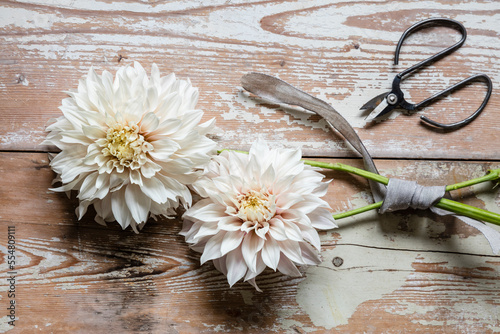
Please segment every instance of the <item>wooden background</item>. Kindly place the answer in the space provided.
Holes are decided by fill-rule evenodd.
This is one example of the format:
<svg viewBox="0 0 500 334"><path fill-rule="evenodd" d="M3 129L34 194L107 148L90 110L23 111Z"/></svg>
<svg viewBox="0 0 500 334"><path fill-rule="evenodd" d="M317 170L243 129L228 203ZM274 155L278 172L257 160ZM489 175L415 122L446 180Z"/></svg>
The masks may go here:
<svg viewBox="0 0 500 334"><path fill-rule="evenodd" d="M317 267L303 268L304 277L292 279L268 270L257 280L264 293L258 293L244 282L229 289L225 277L208 264L199 267L199 255L188 248L179 234L180 221L149 222L139 236L112 223L106 228L94 223L91 212L78 223L74 213L76 201L48 191L54 175L48 166L48 147L40 146L48 119L60 115L58 108L68 89L76 88L79 79L92 67L113 72L137 60L148 70L156 62L164 74L171 72L190 79L200 89L200 105L208 119L215 117L217 126L213 136L221 147L247 149L259 134L275 147L302 147L305 157L362 165L340 135L329 131L323 119L255 101L240 93L239 78L251 70L275 75L332 104L353 124L384 175L414 180L429 185L448 184L483 175L490 168L499 168L500 1L345 1L143 0L112 1L100 0L28 0L0 2L0 289L0 333L194 333L205 332L298 333L430 333L491 333L500 331L500 257L493 255L483 237L457 220L414 211L379 216L375 212L339 221L339 229L321 233L324 262ZM442 132L421 125L418 116L395 113L383 123L366 124L359 108L368 99L390 88L393 75L458 40L458 34L451 29L431 28L411 37L403 48L399 67L392 65L395 44L406 27L428 17L450 17L463 23L468 29L468 40L457 52L409 78L403 86L414 103L470 75L483 72L491 77L495 89L486 110L472 124L455 132ZM465 118L480 105L485 88L477 83L417 113L448 123ZM325 172L326 177L334 179L326 199L337 213L372 202L366 181L337 172ZM17 245L16 327L7 325L7 226L15 226ZM498 189L489 184L454 192L455 199L500 213Z"/></svg>

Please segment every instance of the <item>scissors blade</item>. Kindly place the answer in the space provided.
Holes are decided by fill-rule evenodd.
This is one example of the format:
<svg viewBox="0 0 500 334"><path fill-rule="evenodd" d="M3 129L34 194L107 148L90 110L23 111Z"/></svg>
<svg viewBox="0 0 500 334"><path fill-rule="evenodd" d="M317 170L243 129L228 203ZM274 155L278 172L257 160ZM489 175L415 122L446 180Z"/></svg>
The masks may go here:
<svg viewBox="0 0 500 334"><path fill-rule="evenodd" d="M389 112L394 108L388 104L386 99L384 98L371 112L365 119L368 123L369 122L378 118L384 115Z"/></svg>
<svg viewBox="0 0 500 334"><path fill-rule="evenodd" d="M385 98L390 92L387 92L380 94L371 99L363 105L360 109L361 110L372 110L376 108Z"/></svg>

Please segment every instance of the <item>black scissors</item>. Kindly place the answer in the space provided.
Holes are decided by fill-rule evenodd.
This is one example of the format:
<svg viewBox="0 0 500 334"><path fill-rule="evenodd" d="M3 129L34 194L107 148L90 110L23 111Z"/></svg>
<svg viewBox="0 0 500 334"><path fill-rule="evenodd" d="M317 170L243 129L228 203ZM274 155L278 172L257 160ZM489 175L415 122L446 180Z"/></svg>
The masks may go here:
<svg viewBox="0 0 500 334"><path fill-rule="evenodd" d="M433 18L421 21L413 25L404 32L397 45L395 54L394 65L398 64L401 46L406 38L415 31L431 26L448 26L456 29L461 33L462 37L457 43L445 49L425 60L397 74L393 81L391 91L378 95L363 105L360 109L371 111L366 120L372 120L377 119L390 112L397 107L399 107L409 111L413 111L428 105L447 94L464 86L474 81L484 81L487 86L487 93L480 107L471 115L465 119L455 123L447 124L438 123L424 116L420 116L422 121L439 128L450 130L457 129L468 124L478 116L485 107L491 95L492 89L492 83L489 77L484 74L478 74L470 77L416 104L410 103L406 101L400 85L404 77L423 67L444 57L450 54L462 46L466 40L467 34L465 27L460 23L454 20L445 18Z"/></svg>

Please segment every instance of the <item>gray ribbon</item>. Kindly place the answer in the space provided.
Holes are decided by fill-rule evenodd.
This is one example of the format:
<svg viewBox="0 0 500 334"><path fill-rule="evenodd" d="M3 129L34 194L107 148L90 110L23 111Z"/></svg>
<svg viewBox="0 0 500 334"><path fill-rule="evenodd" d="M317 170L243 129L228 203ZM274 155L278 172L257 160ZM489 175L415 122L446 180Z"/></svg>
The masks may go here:
<svg viewBox="0 0 500 334"><path fill-rule="evenodd" d="M342 134L353 147L363 158L365 169L373 173L379 174L373 160L357 134L347 120L331 106L327 103L298 89L279 79L271 76L259 73L249 73L242 77L241 82L244 89L272 103L283 104L301 107L317 114L326 120L330 128ZM483 223L473 219L456 215L451 212L432 206L445 196L445 187L427 187L421 186L414 182L395 179L390 179L387 189L384 185L373 181L369 181L375 202L385 200L379 212L383 213L406 209L410 207L416 209L429 209L440 216L453 215L481 232L487 239L494 253L498 254L500 250L500 233Z"/></svg>
<svg viewBox="0 0 500 334"><path fill-rule="evenodd" d="M445 187L441 186L435 186L427 187L419 185L415 182L392 178L389 181L385 198L383 204L379 210L380 213L391 212L399 210L403 210L409 208L424 210L430 208L442 198L445 196Z"/></svg>
<svg viewBox="0 0 500 334"><path fill-rule="evenodd" d="M452 212L435 207L434 206L439 200L445 196L446 191L444 186L422 186L413 181L409 181L393 178L391 178L388 183L386 195L383 204L379 210L380 213L392 212L409 208L424 210L429 209L434 213L441 216L452 216L461 220L465 223L481 232L487 239L493 252L497 255L500 251L500 232L481 222L471 218L457 215Z"/></svg>

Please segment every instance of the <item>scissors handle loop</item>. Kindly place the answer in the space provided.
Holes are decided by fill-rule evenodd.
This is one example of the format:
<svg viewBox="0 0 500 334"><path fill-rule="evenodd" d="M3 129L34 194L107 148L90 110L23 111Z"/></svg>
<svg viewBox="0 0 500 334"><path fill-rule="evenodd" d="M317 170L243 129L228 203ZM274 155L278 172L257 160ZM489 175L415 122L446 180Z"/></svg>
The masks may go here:
<svg viewBox="0 0 500 334"><path fill-rule="evenodd" d="M492 81L487 75L483 74L477 74L466 79L438 93L415 105L415 109L425 106L431 103L435 100L453 91L461 88L470 83L474 81L484 81L487 86L487 92L485 97L482 103L478 109L474 113L468 117L460 121L454 123L446 124L441 123L434 121L430 119L425 116L420 117L423 122L427 123L436 127L441 128L447 130L454 130L466 125L473 121L481 112L485 107L488 102L492 92Z"/></svg>
<svg viewBox="0 0 500 334"><path fill-rule="evenodd" d="M460 22L446 18L430 18L417 23L408 28L402 35L397 45L394 60L394 64L397 65L399 61L400 50L405 39L415 31L432 26L445 26L457 29L462 35L461 39L453 45L409 68L398 74L401 78L419 68L438 60L459 48L463 45L467 37L466 29Z"/></svg>

